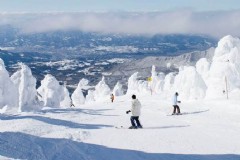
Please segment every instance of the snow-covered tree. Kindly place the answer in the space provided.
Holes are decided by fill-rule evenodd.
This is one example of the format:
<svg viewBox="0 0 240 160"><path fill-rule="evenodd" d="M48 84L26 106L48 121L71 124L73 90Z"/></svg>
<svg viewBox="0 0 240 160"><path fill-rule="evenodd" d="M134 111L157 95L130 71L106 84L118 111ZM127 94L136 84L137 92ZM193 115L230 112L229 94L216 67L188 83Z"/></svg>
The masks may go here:
<svg viewBox="0 0 240 160"><path fill-rule="evenodd" d="M205 58L201 58L201 59L197 61L196 65L196 69L198 73L202 76L203 79L206 83L206 81L208 77L210 66L210 62Z"/></svg>
<svg viewBox="0 0 240 160"><path fill-rule="evenodd" d="M74 106L78 107L84 104L85 102L85 98L83 94L82 89L84 86L88 85L88 80L84 79L80 80L78 85L74 92L73 93L71 97L72 101L72 102L74 105Z"/></svg>
<svg viewBox="0 0 240 160"><path fill-rule="evenodd" d="M207 94L207 98L210 98L223 97L223 90L226 90L226 83L227 81L228 88L227 88L229 92L240 88L240 40L239 38L235 38L231 36L225 36L218 42L218 46L217 46L209 72L209 77L206 82L208 87Z"/></svg>
<svg viewBox="0 0 240 160"><path fill-rule="evenodd" d="M163 90L166 91L171 91L174 83L175 73L171 72L172 73L169 73L165 76Z"/></svg>
<svg viewBox="0 0 240 160"><path fill-rule="evenodd" d="M135 73L131 76L130 77L128 80L128 87L127 94L137 94L137 93L139 94L150 93L149 86L147 81L139 80L138 79L138 72Z"/></svg>
<svg viewBox="0 0 240 160"><path fill-rule="evenodd" d="M5 68L5 67L4 63L2 59L0 59L0 109L6 110L10 110L17 111L18 109L18 99L19 95L18 94L18 90L16 86L15 86L11 80L7 71Z"/></svg>
<svg viewBox="0 0 240 160"><path fill-rule="evenodd" d="M87 103L95 101L94 96L94 91L92 90L88 90L88 95L87 93L85 102Z"/></svg>
<svg viewBox="0 0 240 160"><path fill-rule="evenodd" d="M94 97L95 100L102 100L107 98L108 96L109 98L110 93L110 89L108 85L106 84L104 76L103 76L101 81L95 86Z"/></svg>
<svg viewBox="0 0 240 160"><path fill-rule="evenodd" d="M122 84L118 82L117 83L114 88L113 90L113 94L116 96L122 96L124 94L123 91Z"/></svg>
<svg viewBox="0 0 240 160"><path fill-rule="evenodd" d="M18 107L19 107L18 111L20 112L25 111L33 111L40 110L41 108L41 104L38 100L38 97L36 87L36 79L32 74L31 69L27 66L23 64L20 64L21 68L22 69L14 73L11 77L11 79L15 85L18 89L19 99L19 103Z"/></svg>
<svg viewBox="0 0 240 160"><path fill-rule="evenodd" d="M191 66L186 66L182 68L181 69L175 78L173 88L174 92L179 92L181 98L184 99L202 99L205 97L205 93L207 88L205 83L200 74L196 71L195 67Z"/></svg>
<svg viewBox="0 0 240 160"><path fill-rule="evenodd" d="M157 90L157 85L159 80L159 76L158 78L155 65L152 66L151 77L151 81L148 82L149 87L152 93L155 92L156 94Z"/></svg>
<svg viewBox="0 0 240 160"><path fill-rule="evenodd" d="M41 85L37 90L42 97L42 101L44 102L44 106L50 107L53 108L60 108L60 102L64 100L64 87L60 85L56 78L49 74L48 73L42 81L41 80Z"/></svg>
<svg viewBox="0 0 240 160"><path fill-rule="evenodd" d="M65 108L70 107L72 102L71 101L70 95L68 90L65 85L63 86L64 92L64 97L63 101L60 102L60 106L61 108Z"/></svg>
<svg viewBox="0 0 240 160"><path fill-rule="evenodd" d="M156 84L155 91L158 93L162 93L163 91L164 84L165 74L161 72L158 74L158 80Z"/></svg>
<svg viewBox="0 0 240 160"><path fill-rule="evenodd" d="M129 77L128 81L128 85L127 94L136 94L137 91L138 93L138 78L137 80L138 76L138 72L135 73Z"/></svg>

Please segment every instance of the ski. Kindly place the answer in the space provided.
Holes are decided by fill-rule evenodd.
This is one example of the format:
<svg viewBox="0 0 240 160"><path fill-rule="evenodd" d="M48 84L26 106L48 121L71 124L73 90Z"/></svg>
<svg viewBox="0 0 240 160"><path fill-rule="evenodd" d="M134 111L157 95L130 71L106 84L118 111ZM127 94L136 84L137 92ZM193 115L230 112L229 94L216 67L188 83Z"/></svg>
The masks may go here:
<svg viewBox="0 0 240 160"><path fill-rule="evenodd" d="M166 116L175 116L184 115L184 113L179 113L181 114L169 114Z"/></svg>
<svg viewBox="0 0 240 160"><path fill-rule="evenodd" d="M115 126L116 129L131 129L129 127L119 126ZM142 128L135 128L132 130L139 129L144 129Z"/></svg>

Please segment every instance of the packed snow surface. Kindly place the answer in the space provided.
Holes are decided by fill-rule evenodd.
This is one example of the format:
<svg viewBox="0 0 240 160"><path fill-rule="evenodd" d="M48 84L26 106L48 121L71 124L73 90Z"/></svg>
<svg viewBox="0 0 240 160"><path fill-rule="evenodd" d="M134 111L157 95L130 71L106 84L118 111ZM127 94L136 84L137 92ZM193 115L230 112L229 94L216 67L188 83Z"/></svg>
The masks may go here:
<svg viewBox="0 0 240 160"><path fill-rule="evenodd" d="M58 159L67 160L71 159L82 160L131 160L135 159L140 160L176 160L180 159L189 160L236 160L240 159L240 143L239 139L240 125L240 121L239 117L240 111L240 100L228 100L222 99L211 101L183 101L180 105L182 115L169 116L172 111L171 100L163 99L159 94L147 95L138 97L142 104L142 114L140 117L143 129L130 130L125 128L130 127L130 116L124 112L130 108L131 100L131 96L125 96L117 97L114 103L107 101L89 104L85 105L80 108L54 109L49 109L36 113L6 114L0 114L0 121L1 128L0 137L0 155L14 159Z"/></svg>

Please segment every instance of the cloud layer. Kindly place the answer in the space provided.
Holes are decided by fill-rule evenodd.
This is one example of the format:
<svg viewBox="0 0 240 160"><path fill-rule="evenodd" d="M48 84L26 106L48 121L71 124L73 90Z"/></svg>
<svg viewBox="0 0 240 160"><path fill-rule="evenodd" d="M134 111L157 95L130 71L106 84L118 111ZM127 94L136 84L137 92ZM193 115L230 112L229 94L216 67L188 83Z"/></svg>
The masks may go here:
<svg viewBox="0 0 240 160"><path fill-rule="evenodd" d="M163 12L119 12L91 13L38 13L34 14L28 13L18 13L12 14L4 13L0 13L0 25L4 25L9 24L20 29L24 33L35 33L52 31L63 30L77 30L90 32L113 33L140 34L148 35L161 34L204 34L216 37L221 37L230 34L234 36L240 36L240 22L238 19L240 16L240 10L228 11L202 12L194 12L190 10L179 10L181 11Z"/></svg>

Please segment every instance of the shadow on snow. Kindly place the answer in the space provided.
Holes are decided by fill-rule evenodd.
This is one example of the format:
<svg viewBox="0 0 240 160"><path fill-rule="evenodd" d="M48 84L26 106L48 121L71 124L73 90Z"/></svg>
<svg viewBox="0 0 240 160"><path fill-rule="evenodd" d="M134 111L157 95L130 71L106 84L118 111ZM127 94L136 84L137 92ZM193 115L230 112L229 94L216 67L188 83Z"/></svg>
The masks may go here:
<svg viewBox="0 0 240 160"><path fill-rule="evenodd" d="M207 112L210 110L208 109L206 110L199 111L191 112L185 112L181 113L181 115L185 115L194 114L198 114L202 113Z"/></svg>
<svg viewBox="0 0 240 160"><path fill-rule="evenodd" d="M177 125L179 126L175 125L168 125L170 126L166 126L152 127L144 127L144 129L166 129L179 128L190 127L190 125Z"/></svg>
<svg viewBox="0 0 240 160"><path fill-rule="evenodd" d="M88 159L95 160L181 160L228 160L226 159L236 160L240 159L240 155L228 154L181 154L159 153L148 153L140 151L123 149L111 148L104 146L92 144L83 143L74 141L69 139L64 139L46 138L34 136L26 134L19 132L4 132L0 134L0 155L11 158L20 159L43 160L90 160Z"/></svg>
<svg viewBox="0 0 240 160"><path fill-rule="evenodd" d="M65 109L45 109L40 112L43 113L78 113L92 115L107 116L119 116L117 115L110 115L102 114L103 112L113 110L111 109L86 109L72 108L69 108Z"/></svg>
<svg viewBox="0 0 240 160"><path fill-rule="evenodd" d="M93 124L82 124L70 121L60 119L56 119L47 117L34 115L35 116L26 116L10 115L0 115L0 120L10 120L27 119L32 119L36 120L49 124L53 125L62 126L70 128L74 128L87 129L99 129L103 127L113 127L109 125Z"/></svg>

